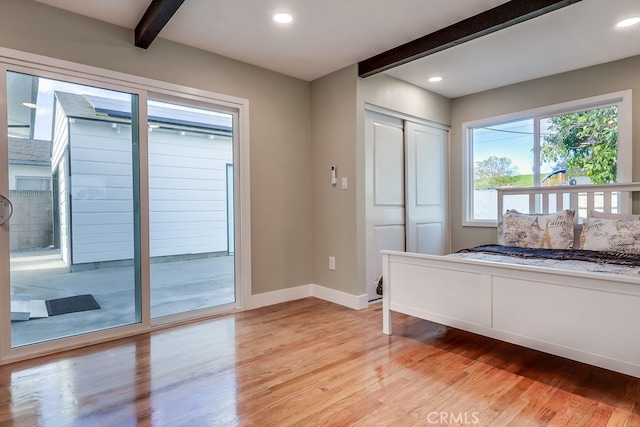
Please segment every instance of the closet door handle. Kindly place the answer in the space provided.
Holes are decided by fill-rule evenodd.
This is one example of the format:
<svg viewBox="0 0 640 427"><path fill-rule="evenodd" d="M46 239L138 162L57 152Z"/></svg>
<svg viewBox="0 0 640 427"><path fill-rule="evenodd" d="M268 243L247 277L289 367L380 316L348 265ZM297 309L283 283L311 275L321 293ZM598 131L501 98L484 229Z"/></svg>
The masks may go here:
<svg viewBox="0 0 640 427"><path fill-rule="evenodd" d="M9 198L3 195L0 195L0 225L6 223L11 217L13 213L13 205Z"/></svg>

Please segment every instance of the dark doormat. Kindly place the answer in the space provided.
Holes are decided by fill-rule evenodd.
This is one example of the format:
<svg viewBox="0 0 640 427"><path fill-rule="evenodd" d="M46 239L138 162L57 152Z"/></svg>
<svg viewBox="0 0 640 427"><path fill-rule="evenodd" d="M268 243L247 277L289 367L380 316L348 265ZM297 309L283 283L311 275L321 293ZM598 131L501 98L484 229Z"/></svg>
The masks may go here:
<svg viewBox="0 0 640 427"><path fill-rule="evenodd" d="M100 309L100 307L92 295L88 294L81 295L55 299L45 301L46 306L49 316L98 309Z"/></svg>

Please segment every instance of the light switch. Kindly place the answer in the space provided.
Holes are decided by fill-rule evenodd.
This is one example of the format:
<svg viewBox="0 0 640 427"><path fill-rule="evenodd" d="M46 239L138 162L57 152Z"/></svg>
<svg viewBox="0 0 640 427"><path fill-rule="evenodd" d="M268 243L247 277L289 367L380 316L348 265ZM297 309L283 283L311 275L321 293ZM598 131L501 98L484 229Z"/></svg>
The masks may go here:
<svg viewBox="0 0 640 427"><path fill-rule="evenodd" d="M347 177L342 177L341 184L341 188L344 190L346 190L348 186L347 183Z"/></svg>

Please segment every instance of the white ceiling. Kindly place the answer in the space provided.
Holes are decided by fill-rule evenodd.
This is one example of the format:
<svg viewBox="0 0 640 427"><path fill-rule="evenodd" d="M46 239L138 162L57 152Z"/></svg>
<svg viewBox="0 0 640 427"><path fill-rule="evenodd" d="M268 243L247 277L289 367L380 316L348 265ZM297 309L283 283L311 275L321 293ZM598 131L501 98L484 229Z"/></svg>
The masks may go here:
<svg viewBox="0 0 640 427"><path fill-rule="evenodd" d="M158 36L308 81L313 80L506 2L502 0L327 0L298 2L290 0L246 0L238 1L186 0ZM640 25L623 31L614 27L619 19L640 15L640 0L584 0L576 4L396 68L385 73L452 98L517 82L640 54ZM135 28L151 0L121 0L99 1L73 0L36 0L36 1L131 29ZM275 12L290 12L295 20L289 25L277 24L270 18ZM435 74L442 75L445 79L437 84L428 83L426 78Z"/></svg>

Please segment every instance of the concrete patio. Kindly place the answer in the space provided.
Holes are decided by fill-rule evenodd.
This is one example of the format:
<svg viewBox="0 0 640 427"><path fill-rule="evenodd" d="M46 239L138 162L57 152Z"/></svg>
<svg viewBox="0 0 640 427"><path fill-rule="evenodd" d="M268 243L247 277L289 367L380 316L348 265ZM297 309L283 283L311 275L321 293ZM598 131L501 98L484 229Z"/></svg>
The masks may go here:
<svg viewBox="0 0 640 427"><path fill-rule="evenodd" d="M46 300L90 293L100 305L99 309L12 322L12 343L13 347L129 324L136 321L134 297L134 266L100 268L74 272L69 272L60 259L59 253L54 250L40 250L12 255L11 295L26 295L35 300ZM234 283L234 256L219 256L194 259L157 262L151 263L151 317L155 318L230 303L235 300Z"/></svg>

